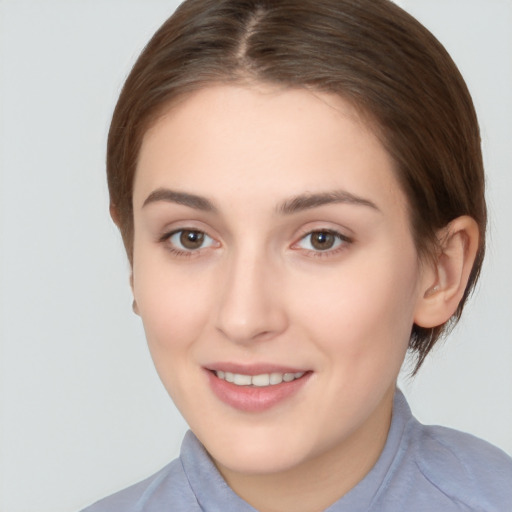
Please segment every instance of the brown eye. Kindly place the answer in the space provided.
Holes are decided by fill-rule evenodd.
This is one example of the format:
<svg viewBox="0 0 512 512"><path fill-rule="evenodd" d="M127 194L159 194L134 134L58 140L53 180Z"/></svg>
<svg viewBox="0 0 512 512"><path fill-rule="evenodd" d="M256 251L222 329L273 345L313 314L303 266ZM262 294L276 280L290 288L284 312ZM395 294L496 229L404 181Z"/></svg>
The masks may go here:
<svg viewBox="0 0 512 512"><path fill-rule="evenodd" d="M217 246L216 241L202 231L194 229L181 229L165 235L161 239L161 241L168 245L173 252L180 253L191 253L203 249Z"/></svg>
<svg viewBox="0 0 512 512"><path fill-rule="evenodd" d="M311 245L314 249L322 251L323 250L327 250L333 248L336 242L336 237L333 233L326 231L317 231L319 232L314 232L310 234L310 241Z"/></svg>
<svg viewBox="0 0 512 512"><path fill-rule="evenodd" d="M192 250L200 248L203 244L205 239L205 235L203 232L191 230L181 230L179 238L180 243L185 249Z"/></svg>
<svg viewBox="0 0 512 512"><path fill-rule="evenodd" d="M346 236L336 231L332 231L327 229L325 230L321 230L311 231L295 244L295 248L299 248L304 249L310 252L315 252L320 253L324 252L328 254L334 253L336 249L340 248L352 242L352 240Z"/></svg>

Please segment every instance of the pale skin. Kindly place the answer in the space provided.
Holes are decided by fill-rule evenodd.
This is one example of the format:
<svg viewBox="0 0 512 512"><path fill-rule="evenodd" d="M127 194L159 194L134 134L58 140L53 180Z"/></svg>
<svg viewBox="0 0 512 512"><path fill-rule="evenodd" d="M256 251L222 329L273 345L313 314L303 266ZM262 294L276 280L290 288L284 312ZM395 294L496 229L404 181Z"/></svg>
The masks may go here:
<svg viewBox="0 0 512 512"><path fill-rule="evenodd" d="M413 323L429 328L444 323L454 312L464 292L478 245L478 229L473 219L460 216L439 233L441 243L436 260L422 260L417 253L410 230L407 201L396 180L391 159L370 128L359 117L353 108L339 97L302 90L280 90L261 84L240 86L214 85L195 93L172 107L146 132L138 162L133 195L135 230L132 279L136 310L142 318L153 360L166 389L232 489L260 512L315 512L323 510L360 482L375 463L383 449L390 424L397 375L404 359ZM207 376L212 365L223 362L286 365L307 371L307 380L297 393L263 412L246 412L222 402L211 390Z"/></svg>

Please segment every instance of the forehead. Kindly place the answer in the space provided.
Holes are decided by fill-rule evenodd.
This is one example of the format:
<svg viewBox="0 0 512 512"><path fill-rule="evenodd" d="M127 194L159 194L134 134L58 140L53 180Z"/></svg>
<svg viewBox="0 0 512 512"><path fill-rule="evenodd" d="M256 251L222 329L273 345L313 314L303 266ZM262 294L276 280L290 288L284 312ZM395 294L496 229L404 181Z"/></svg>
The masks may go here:
<svg viewBox="0 0 512 512"><path fill-rule="evenodd" d="M139 157L134 188L134 206L140 205L153 190L160 187L167 187L209 196L235 192L244 201L257 202L265 200L280 201L284 196L340 188L361 196L372 196L370 200L383 203L396 202L405 205L405 200L395 177L392 160L368 124L350 103L335 95L300 89L281 89L265 85L238 86L216 85L197 91L175 103L145 133Z"/></svg>

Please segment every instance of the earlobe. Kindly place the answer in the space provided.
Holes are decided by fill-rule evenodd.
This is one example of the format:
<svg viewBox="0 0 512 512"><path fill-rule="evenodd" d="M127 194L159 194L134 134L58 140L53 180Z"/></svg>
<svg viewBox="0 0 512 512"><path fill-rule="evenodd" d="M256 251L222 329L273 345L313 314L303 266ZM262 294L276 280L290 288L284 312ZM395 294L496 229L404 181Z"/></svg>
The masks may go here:
<svg viewBox="0 0 512 512"><path fill-rule="evenodd" d="M119 229L120 225L120 219L118 210L115 204L111 202L109 208L110 215L113 221Z"/></svg>
<svg viewBox="0 0 512 512"><path fill-rule="evenodd" d="M137 302L135 298L134 297L132 304L132 308L133 312L137 315L140 316L140 314ZM133 294L134 292L134 285L133 270L130 274L130 287L132 291Z"/></svg>
<svg viewBox="0 0 512 512"><path fill-rule="evenodd" d="M414 321L416 325L427 328L435 327L443 324L449 320L456 311L465 291L475 259L478 248L479 238L479 230L476 221L468 216L462 216L455 219L438 233L439 243L439 253L430 271L425 273L425 278L416 310Z"/></svg>
<svg viewBox="0 0 512 512"><path fill-rule="evenodd" d="M111 202L109 208L110 215L113 221L119 229L120 226L120 219L118 210L114 203ZM132 304L132 309L134 313L140 316L139 309L137 303L134 298ZM133 269L130 274L130 280L129 278L130 287L133 294L134 290L134 286Z"/></svg>

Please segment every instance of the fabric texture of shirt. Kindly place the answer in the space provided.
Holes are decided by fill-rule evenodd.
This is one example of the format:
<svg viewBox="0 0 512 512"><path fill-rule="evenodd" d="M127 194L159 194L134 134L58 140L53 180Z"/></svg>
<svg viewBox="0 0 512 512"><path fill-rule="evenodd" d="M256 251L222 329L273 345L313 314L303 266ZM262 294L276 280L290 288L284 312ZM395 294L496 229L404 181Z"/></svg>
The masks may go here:
<svg viewBox="0 0 512 512"><path fill-rule="evenodd" d="M403 394L398 390L395 395L391 426L384 449L372 470L350 491L328 508L324 512L396 512L400 511L433 512L512 512L512 458L497 448L473 436L443 427L422 425L413 417ZM94 504L82 512L255 512L256 510L234 493L221 476L204 448L190 430L183 440L180 457L149 478Z"/></svg>

